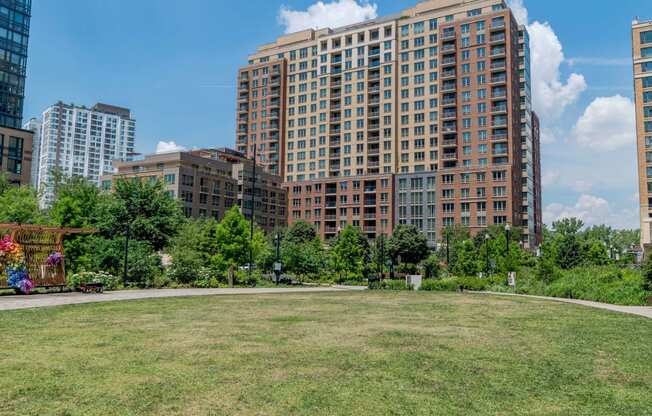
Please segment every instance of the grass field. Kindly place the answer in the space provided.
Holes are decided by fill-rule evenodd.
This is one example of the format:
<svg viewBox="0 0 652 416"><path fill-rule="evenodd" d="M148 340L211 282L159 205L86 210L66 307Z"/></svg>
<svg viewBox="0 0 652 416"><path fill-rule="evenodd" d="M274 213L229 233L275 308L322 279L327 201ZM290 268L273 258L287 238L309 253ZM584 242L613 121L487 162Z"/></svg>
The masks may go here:
<svg viewBox="0 0 652 416"><path fill-rule="evenodd" d="M521 299L452 294L347 292L343 293L185 298L103 303L0 313L0 415L494 415L652 415L652 320L571 305Z"/></svg>

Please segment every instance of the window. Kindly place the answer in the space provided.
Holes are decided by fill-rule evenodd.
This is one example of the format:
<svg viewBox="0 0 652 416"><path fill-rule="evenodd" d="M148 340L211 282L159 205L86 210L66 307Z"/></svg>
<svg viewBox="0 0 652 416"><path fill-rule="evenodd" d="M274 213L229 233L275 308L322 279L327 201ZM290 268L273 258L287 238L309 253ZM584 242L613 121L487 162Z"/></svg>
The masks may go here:
<svg viewBox="0 0 652 416"><path fill-rule="evenodd" d="M645 62L641 64L641 68L642 72L652 72L652 62Z"/></svg>
<svg viewBox="0 0 652 416"><path fill-rule="evenodd" d="M644 31L646 32L641 32L640 36L641 44L647 44L652 43L652 31Z"/></svg>
<svg viewBox="0 0 652 416"><path fill-rule="evenodd" d="M652 88L652 76L643 78L642 79L643 88Z"/></svg>
<svg viewBox="0 0 652 416"><path fill-rule="evenodd" d="M642 48L641 51L641 57L644 58L652 57L652 47L648 47L646 48Z"/></svg>

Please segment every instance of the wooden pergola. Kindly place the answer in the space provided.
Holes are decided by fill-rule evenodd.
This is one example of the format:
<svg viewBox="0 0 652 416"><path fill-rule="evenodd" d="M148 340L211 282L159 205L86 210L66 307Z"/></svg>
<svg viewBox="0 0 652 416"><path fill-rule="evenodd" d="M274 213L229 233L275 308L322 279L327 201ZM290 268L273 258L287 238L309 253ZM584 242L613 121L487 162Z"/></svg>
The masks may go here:
<svg viewBox="0 0 652 416"><path fill-rule="evenodd" d="M29 275L36 287L54 287L66 285L65 270L65 257L63 243L64 236L74 234L92 234L98 230L91 228L63 228L34 225L14 224L0 224L0 238L6 235L10 235L14 241L22 247ZM55 252L61 253L63 260L57 266L48 266L47 261L48 257ZM0 284L0 288L7 288L7 282L3 280Z"/></svg>

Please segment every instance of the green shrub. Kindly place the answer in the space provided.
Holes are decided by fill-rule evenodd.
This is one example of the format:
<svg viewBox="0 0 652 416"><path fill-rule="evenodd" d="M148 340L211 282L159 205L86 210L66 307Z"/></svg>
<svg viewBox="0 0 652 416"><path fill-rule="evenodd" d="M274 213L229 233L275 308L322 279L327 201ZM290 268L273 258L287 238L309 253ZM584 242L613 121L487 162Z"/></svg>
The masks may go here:
<svg viewBox="0 0 652 416"><path fill-rule="evenodd" d="M427 279L423 281L421 287L418 289L421 291L449 291L453 292L459 290L457 279L453 278L446 278L438 280L431 279Z"/></svg>
<svg viewBox="0 0 652 416"><path fill-rule="evenodd" d="M404 280L385 280L381 281L374 281L369 284L369 289L374 290L385 290L402 291L413 290L413 287L411 285L407 285Z"/></svg>
<svg viewBox="0 0 652 416"><path fill-rule="evenodd" d="M487 289L491 282L487 279L483 279L475 277L462 277L457 279L458 284L462 289L466 290L479 291L483 291Z"/></svg>
<svg viewBox="0 0 652 416"><path fill-rule="evenodd" d="M81 272L73 274L68 277L68 285L73 288L78 288L81 284L88 283L102 283L106 290L114 290L119 286L120 280L116 277L108 273L104 272Z"/></svg>
<svg viewBox="0 0 652 416"><path fill-rule="evenodd" d="M560 278L547 286L544 294L547 296L589 300L614 304L633 305L641 305L646 304L646 298L648 294L645 290L643 277L638 271L627 269L621 269L611 266L594 266L577 268L563 272Z"/></svg>

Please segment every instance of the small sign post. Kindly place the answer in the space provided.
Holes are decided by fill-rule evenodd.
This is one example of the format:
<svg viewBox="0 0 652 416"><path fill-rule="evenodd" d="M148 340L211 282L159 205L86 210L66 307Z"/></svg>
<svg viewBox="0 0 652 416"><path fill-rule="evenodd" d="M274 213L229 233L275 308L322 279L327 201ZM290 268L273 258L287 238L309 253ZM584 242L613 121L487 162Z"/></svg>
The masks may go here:
<svg viewBox="0 0 652 416"><path fill-rule="evenodd" d="M509 272L508 275L508 282L509 286L513 288L514 292L516 289L516 272Z"/></svg>

